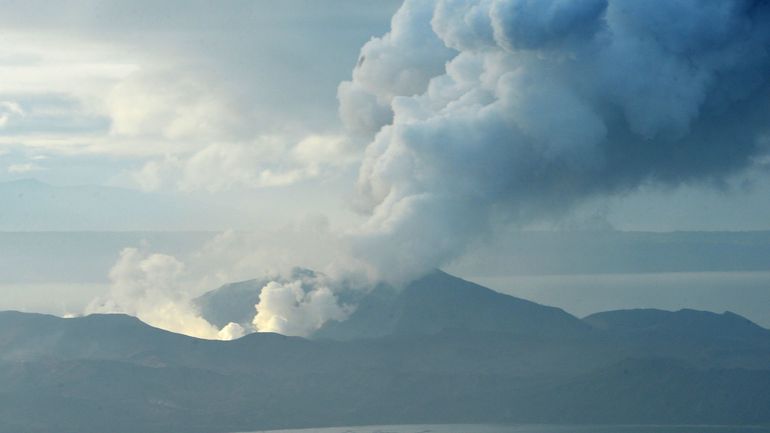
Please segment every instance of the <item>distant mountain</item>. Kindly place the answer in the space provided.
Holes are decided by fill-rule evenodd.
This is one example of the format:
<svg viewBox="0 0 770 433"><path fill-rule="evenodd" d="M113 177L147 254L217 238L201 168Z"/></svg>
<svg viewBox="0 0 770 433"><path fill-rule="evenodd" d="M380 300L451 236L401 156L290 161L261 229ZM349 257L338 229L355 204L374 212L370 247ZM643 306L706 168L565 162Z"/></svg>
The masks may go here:
<svg viewBox="0 0 770 433"><path fill-rule="evenodd" d="M101 360L105 359L131 361L145 353L162 351L167 349L180 350L179 344L183 342L192 343L199 340L150 327L133 317L120 314L108 315L97 314L75 319L62 319L55 316L8 311L0 313L0 347L4 348L0 358L10 361L26 361L38 359L56 359L61 360L78 359Z"/></svg>
<svg viewBox="0 0 770 433"><path fill-rule="evenodd" d="M731 312L725 312L721 314L688 309L684 309L674 312L655 309L634 309L613 311L597 313L584 318L585 322L598 329L629 337L634 337L646 334L653 334L701 339L729 339L762 342L770 340L770 330L761 327L747 319Z"/></svg>
<svg viewBox="0 0 770 433"><path fill-rule="evenodd" d="M202 315L206 320L220 328L231 322L237 323L249 327L256 313L255 306L259 301L259 297L261 290L269 281L257 279L243 281L227 284L217 289L208 292L195 299L194 303L200 310Z"/></svg>
<svg viewBox="0 0 770 433"><path fill-rule="evenodd" d="M770 332L737 315L690 311L670 312L639 310L602 313L580 320L562 311L504 295L437 271L399 291L382 286L374 289L348 323L329 325L312 340L271 334L254 334L229 342L201 340L156 329L124 315L98 315L69 319L15 312L0 312L0 432L61 433L151 433L251 431L261 429L397 423L552 423L629 424L770 424ZM223 299L231 292L248 298L253 283L226 286L215 295Z"/></svg>

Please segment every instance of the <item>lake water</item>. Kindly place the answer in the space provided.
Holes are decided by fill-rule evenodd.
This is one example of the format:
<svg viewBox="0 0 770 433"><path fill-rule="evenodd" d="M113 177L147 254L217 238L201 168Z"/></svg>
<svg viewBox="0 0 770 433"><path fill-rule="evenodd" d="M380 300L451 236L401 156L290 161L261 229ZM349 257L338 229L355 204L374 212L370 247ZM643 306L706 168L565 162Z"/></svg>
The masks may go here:
<svg viewBox="0 0 770 433"><path fill-rule="evenodd" d="M770 433L770 426L764 427L697 426L571 426L513 425L509 426L499 425L403 425L401 426L377 426L343 427L308 429L260 431L251 433L388 433Z"/></svg>

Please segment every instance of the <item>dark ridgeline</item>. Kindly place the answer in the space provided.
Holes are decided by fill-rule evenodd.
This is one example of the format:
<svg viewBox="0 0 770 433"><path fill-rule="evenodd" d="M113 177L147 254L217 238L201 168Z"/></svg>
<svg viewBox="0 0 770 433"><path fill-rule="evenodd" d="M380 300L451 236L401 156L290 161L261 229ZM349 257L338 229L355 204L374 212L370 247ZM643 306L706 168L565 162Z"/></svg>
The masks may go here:
<svg viewBox="0 0 770 433"><path fill-rule="evenodd" d="M368 424L520 422L525 423L666 424L770 424L770 332L737 315L692 311L629 310L599 313L580 320L558 309L507 296L437 271L399 291L380 286L364 298L349 321L327 324L311 340L271 334L253 334L232 342L200 340L155 329L129 316L99 315L73 319L13 312L0 312L0 432L146 433L242 431L270 428ZM226 286L198 300L210 320L215 312L231 318L238 299L248 299L260 287L257 281Z"/></svg>

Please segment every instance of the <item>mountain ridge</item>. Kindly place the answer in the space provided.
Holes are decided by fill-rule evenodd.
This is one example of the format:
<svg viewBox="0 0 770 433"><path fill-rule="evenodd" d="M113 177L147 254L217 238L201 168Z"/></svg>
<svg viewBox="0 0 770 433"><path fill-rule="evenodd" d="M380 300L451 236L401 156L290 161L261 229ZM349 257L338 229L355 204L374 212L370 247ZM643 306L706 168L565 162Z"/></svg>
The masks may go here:
<svg viewBox="0 0 770 433"><path fill-rule="evenodd" d="M686 326L680 335L657 332L635 332L641 322L644 330L657 323L698 325L698 321L680 322L678 312L664 312L640 319L621 311L581 320L562 311L497 294L488 289L445 274L435 274L400 293L418 309L448 288L445 302L436 302L426 318L440 327L413 320L412 311L399 305L385 335L346 339L306 338L257 333L232 341L201 340L153 328L127 315L97 315L66 319L53 316L15 312L0 312L0 432L17 433L20 425L31 433L199 433L342 425L438 423L747 424L770 423L770 340L739 316L697 312L708 323L737 323L726 335L707 332L700 338L688 338ZM511 308L556 320L557 324L544 332L536 319L529 328L511 329L512 322L502 316ZM487 321L466 322L458 313L487 311ZM405 325L416 325L418 332L404 332Z"/></svg>
<svg viewBox="0 0 770 433"><path fill-rule="evenodd" d="M461 329L481 331L506 331L516 333L544 335L587 332L588 327L578 319L558 308L546 306L512 296L499 293L479 285L437 270L407 285L401 290L382 288L374 295L381 304L369 302L370 298L365 297L354 313L345 321L328 323L313 336L318 338L345 339L380 337L388 335L431 334L450 329ZM519 320L520 316L526 316L525 320Z"/></svg>

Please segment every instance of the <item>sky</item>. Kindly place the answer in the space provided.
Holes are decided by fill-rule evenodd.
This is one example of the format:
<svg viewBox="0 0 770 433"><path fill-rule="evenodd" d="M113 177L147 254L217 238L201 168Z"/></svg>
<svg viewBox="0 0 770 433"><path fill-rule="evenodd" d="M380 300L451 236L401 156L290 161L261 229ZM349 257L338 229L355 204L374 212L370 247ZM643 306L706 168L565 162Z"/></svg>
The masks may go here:
<svg viewBox="0 0 770 433"><path fill-rule="evenodd" d="M770 230L770 84L766 71L770 65L770 8L762 2L586 0L576 1L478 0L180 1L76 0L57 2L0 0L0 196L9 208L0 215L1 231L69 230L209 230L218 233L185 263L148 245L127 245L105 273L114 290L91 310L124 309L139 315L128 294L144 296L143 306L160 298L179 303L190 297L180 286L208 287L251 276L262 267L281 273L296 265L317 268L340 280L363 278L399 283L452 263L503 238L517 243L516 230L608 231L725 231ZM280 278L271 291L296 293L294 282ZM160 294L148 288L154 284L169 289ZM326 286L316 293L327 302Z"/></svg>

